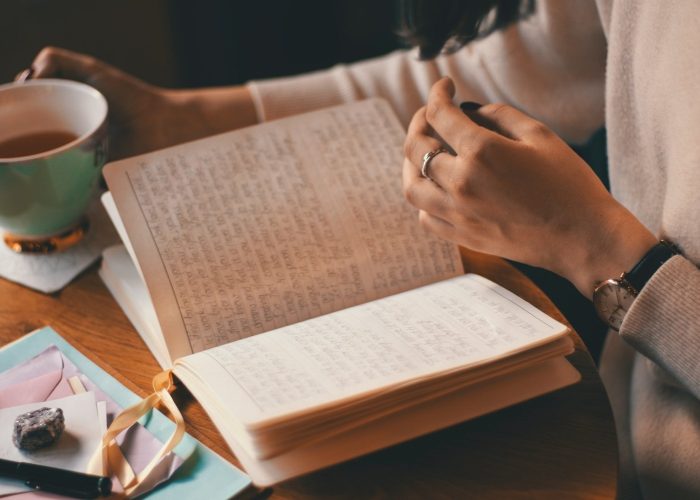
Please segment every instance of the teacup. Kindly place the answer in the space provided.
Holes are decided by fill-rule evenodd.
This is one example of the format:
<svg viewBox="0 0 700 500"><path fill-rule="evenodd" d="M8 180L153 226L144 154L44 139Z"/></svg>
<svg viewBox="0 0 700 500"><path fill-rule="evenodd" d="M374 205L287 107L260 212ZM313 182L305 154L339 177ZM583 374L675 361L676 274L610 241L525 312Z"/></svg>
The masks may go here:
<svg viewBox="0 0 700 500"><path fill-rule="evenodd" d="M51 250L60 249L61 244L45 244L50 240L62 237L68 242L75 241L74 228L84 228L83 216L96 192L107 151L107 102L103 95L90 86L78 82L55 79L39 79L24 82L0 85L0 232L4 233L5 242L18 251L29 249Z"/></svg>

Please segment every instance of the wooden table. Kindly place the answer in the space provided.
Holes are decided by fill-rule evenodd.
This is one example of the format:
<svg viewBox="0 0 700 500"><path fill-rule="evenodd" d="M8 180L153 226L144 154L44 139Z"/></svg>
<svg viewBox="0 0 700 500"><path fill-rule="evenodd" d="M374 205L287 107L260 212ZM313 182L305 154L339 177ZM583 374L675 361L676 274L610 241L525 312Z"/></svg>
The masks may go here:
<svg viewBox="0 0 700 500"><path fill-rule="evenodd" d="M461 498L611 498L615 496L617 473L617 447L613 420L606 395L591 358L577 335L573 334L577 350L569 359L583 375L580 383L560 391L437 433L279 485L270 493L272 498L442 498L446 499ZM0 345L49 324L76 347L135 392L143 396L149 391L152 376L160 370L157 363L99 279L95 265L59 294L47 296L0 279ZM501 284L561 321L566 321L546 296L521 274L502 260L464 252L465 269L483 275ZM184 389L178 389L175 394L184 414L191 434L234 464L238 463L201 407Z"/></svg>

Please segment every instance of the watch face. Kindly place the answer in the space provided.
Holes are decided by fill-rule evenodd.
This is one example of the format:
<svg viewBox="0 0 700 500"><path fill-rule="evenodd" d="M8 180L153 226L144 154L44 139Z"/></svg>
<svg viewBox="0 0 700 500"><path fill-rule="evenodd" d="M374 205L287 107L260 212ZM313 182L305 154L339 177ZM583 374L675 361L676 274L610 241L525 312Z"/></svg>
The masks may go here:
<svg viewBox="0 0 700 500"><path fill-rule="evenodd" d="M617 330L619 330L625 315L631 306L636 296L615 280L607 280L599 285L595 290L593 298L594 305L598 314L608 325Z"/></svg>

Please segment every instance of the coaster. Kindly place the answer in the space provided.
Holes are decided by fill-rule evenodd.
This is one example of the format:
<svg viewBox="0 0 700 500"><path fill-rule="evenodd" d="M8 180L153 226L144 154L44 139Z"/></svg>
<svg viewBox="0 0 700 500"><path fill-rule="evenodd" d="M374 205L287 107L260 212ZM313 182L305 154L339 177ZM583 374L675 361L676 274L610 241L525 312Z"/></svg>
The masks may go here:
<svg viewBox="0 0 700 500"><path fill-rule="evenodd" d="M119 239L114 228L98 198L91 206L86 215L90 223L90 229L82 235L80 240L68 248L50 253L18 253L14 251L4 243L0 242L0 277L13 281L44 293L53 293L63 288L85 269L98 259L105 248L118 243Z"/></svg>

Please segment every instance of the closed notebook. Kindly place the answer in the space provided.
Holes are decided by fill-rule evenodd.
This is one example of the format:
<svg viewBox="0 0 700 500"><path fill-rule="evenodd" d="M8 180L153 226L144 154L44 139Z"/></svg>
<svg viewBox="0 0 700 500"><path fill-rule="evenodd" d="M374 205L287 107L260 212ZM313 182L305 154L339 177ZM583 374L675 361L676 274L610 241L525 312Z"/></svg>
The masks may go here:
<svg viewBox="0 0 700 500"><path fill-rule="evenodd" d="M403 129L386 102L375 99L328 109L239 130L110 164L104 171L110 191L102 200L125 245L106 250L100 275L162 366L171 369L203 406L256 485L268 485L422 435L574 383L580 376L564 358L574 349L566 327L503 288L479 276L464 273L457 247L424 232L417 223L416 211L404 202L400 187Z"/></svg>

